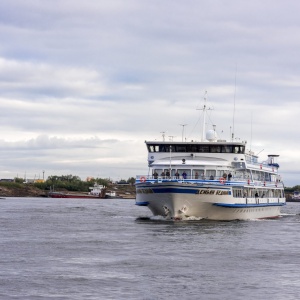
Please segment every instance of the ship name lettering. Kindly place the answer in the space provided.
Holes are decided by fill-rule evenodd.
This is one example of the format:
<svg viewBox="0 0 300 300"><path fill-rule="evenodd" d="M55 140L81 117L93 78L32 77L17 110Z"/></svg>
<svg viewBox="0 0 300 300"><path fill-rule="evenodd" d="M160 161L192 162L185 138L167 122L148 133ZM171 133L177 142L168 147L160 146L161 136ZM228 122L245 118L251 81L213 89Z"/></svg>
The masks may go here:
<svg viewBox="0 0 300 300"><path fill-rule="evenodd" d="M228 191L218 190L202 189L200 190L199 191L198 189L197 194L214 195L229 195L229 192Z"/></svg>
<svg viewBox="0 0 300 300"><path fill-rule="evenodd" d="M213 195L215 192L215 190L212 190L206 189L204 190L200 190L199 189L198 194L208 194Z"/></svg>
<svg viewBox="0 0 300 300"><path fill-rule="evenodd" d="M228 191L224 191L218 190L216 193L216 195L227 195L230 193Z"/></svg>

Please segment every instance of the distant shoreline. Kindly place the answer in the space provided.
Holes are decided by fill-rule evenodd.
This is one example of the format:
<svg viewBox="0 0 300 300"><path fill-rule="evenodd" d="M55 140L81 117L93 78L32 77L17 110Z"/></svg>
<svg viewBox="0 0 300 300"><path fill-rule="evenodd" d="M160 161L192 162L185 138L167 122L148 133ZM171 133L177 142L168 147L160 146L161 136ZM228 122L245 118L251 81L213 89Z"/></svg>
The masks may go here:
<svg viewBox="0 0 300 300"><path fill-rule="evenodd" d="M32 185L25 184L19 187L14 187L0 186L0 199L4 199L10 197L48 197L49 190L42 190ZM136 196L135 191L135 186L131 185L123 185L121 186L117 185L113 185L108 188L108 191L113 191L117 194L115 198L130 199L135 199ZM64 191L67 192L69 191Z"/></svg>

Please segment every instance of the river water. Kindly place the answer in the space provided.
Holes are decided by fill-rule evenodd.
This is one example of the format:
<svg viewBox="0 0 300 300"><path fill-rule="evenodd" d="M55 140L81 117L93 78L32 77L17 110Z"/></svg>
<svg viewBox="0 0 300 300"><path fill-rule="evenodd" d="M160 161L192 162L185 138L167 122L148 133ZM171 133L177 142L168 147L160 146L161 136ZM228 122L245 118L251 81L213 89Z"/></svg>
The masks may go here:
<svg viewBox="0 0 300 300"><path fill-rule="evenodd" d="M147 208L134 206L134 200L114 199L97 200L93 199L9 198L0 200L0 299L149 299L291 299L299 299L300 289L300 203L288 203L282 210L282 216L275 220L219 222L207 221L181 221L171 222L152 217Z"/></svg>

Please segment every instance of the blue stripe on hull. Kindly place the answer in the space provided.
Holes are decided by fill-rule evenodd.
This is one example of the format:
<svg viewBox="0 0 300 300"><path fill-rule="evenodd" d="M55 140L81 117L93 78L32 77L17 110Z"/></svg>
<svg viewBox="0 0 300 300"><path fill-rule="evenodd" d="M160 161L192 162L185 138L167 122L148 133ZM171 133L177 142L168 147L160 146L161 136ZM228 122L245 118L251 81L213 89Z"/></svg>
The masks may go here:
<svg viewBox="0 0 300 300"><path fill-rule="evenodd" d="M213 203L213 205L222 207L235 208L246 208L261 207L278 206L283 206L286 204L284 203L271 203L253 204L238 204L220 203Z"/></svg>
<svg viewBox="0 0 300 300"><path fill-rule="evenodd" d="M136 202L135 205L140 206L148 206L149 204L149 202L147 201L141 202L143 201L139 202Z"/></svg>
<svg viewBox="0 0 300 300"><path fill-rule="evenodd" d="M136 189L138 190L141 189L148 189L150 188L153 193L168 193L187 194L197 194L199 193L199 189L203 189L220 190L224 190L228 191L228 195L231 195L231 191L230 188L218 187L208 187L196 186L198 187L192 186L166 186L156 186L146 185L144 186L138 186L140 187Z"/></svg>
<svg viewBox="0 0 300 300"><path fill-rule="evenodd" d="M155 193L171 193L188 194L194 194L198 193L198 189L194 189L178 188L174 188L168 187L170 188L152 188L152 191Z"/></svg>

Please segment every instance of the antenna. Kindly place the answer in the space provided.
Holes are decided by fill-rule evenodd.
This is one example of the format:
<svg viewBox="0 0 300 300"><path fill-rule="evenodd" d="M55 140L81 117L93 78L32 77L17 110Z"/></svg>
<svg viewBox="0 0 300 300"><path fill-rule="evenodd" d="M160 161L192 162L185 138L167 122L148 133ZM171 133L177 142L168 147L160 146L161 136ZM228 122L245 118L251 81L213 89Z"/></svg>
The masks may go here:
<svg viewBox="0 0 300 300"><path fill-rule="evenodd" d="M160 132L162 135L163 141L165 141L165 133L167 132L162 131L164 132Z"/></svg>
<svg viewBox="0 0 300 300"><path fill-rule="evenodd" d="M172 140L173 142L173 138L176 136L169 136L171 142Z"/></svg>
<svg viewBox="0 0 300 300"><path fill-rule="evenodd" d="M264 152L264 150L263 148L261 151L256 154L257 157L263 150Z"/></svg>
<svg viewBox="0 0 300 300"><path fill-rule="evenodd" d="M250 141L250 152L252 149L252 122L253 124L252 120L252 117L253 115L251 111L251 128Z"/></svg>
<svg viewBox="0 0 300 300"><path fill-rule="evenodd" d="M171 144L169 148L170 158L170 162L169 166L170 174L172 173L171 169L172 171L172 146Z"/></svg>
<svg viewBox="0 0 300 300"><path fill-rule="evenodd" d="M184 135L184 127L189 124L180 124L181 127L182 125L182 141L183 143Z"/></svg>
<svg viewBox="0 0 300 300"><path fill-rule="evenodd" d="M234 140L235 126L235 107L236 91L236 79L237 69L237 65L236 63L235 78L235 83L234 96L234 100L233 115L233 126L232 137L232 141Z"/></svg>
<svg viewBox="0 0 300 300"><path fill-rule="evenodd" d="M204 142L205 140L205 133L206 129L205 127L206 115L206 111L209 110L213 110L210 108L206 108L206 99L207 91L205 91L204 99L204 103L203 108L199 109L196 110L202 110L203 112L203 119L202 134L201 141Z"/></svg>

